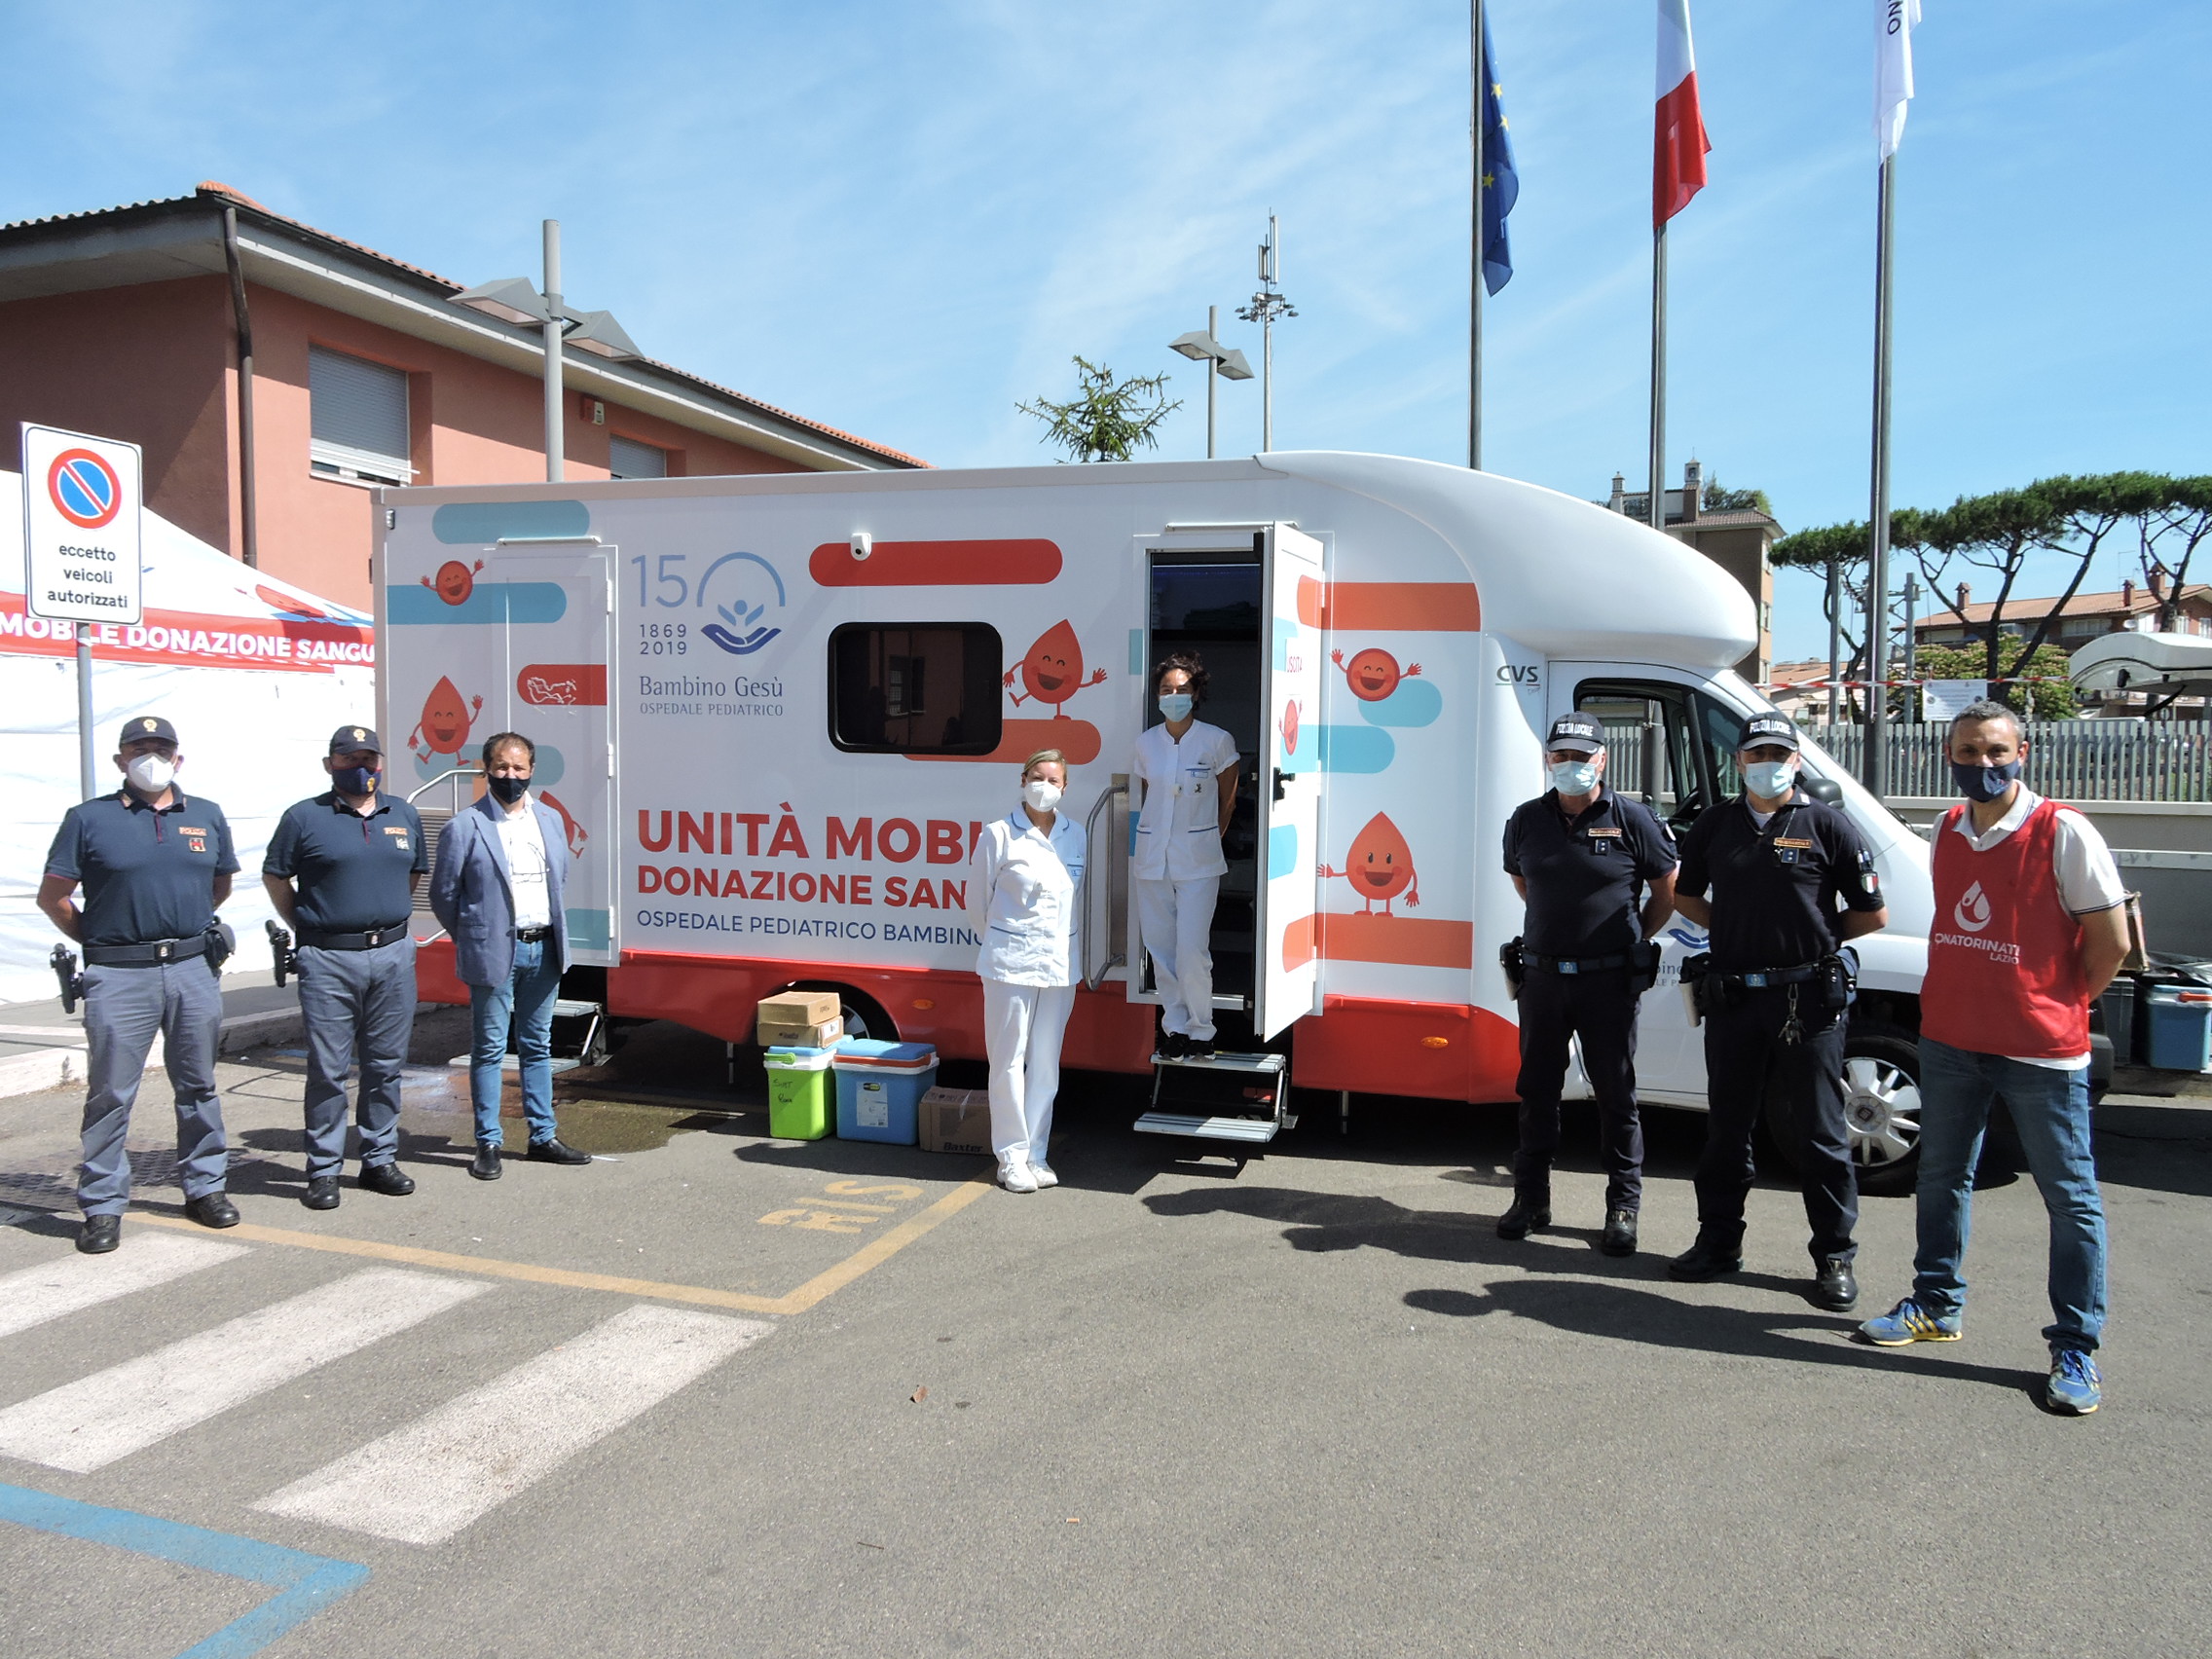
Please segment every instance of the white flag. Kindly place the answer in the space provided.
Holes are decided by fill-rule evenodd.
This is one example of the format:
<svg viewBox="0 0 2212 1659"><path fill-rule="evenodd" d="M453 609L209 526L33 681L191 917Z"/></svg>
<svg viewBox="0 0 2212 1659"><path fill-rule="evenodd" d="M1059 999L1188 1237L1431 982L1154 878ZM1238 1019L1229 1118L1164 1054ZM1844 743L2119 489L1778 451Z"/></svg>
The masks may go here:
<svg viewBox="0 0 2212 1659"><path fill-rule="evenodd" d="M1877 55L1875 100L1875 127L1881 159L1887 161L1900 144L1908 107L1914 93L1911 32L1921 19L1921 0L1875 0L1877 30Z"/></svg>

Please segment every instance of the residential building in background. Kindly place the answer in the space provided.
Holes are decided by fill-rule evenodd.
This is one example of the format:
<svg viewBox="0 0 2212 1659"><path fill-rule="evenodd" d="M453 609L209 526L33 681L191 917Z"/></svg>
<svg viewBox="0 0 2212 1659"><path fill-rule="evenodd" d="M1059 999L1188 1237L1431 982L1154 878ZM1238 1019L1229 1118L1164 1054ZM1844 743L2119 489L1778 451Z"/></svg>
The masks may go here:
<svg viewBox="0 0 2212 1659"><path fill-rule="evenodd" d="M1701 462L1693 459L1685 464L1683 487L1665 491L1665 531L1718 564L1745 588L1756 607L1758 640L1754 650L1736 665L1737 672L1755 684L1767 682L1772 656L1772 613L1774 582L1770 554L1783 529L1770 514L1755 508L1706 508L1706 485ZM1648 492L1628 493L1621 473L1614 474L1609 498L1600 504L1640 521L1649 522Z"/></svg>
<svg viewBox="0 0 2212 1659"><path fill-rule="evenodd" d="M0 430L27 421L135 442L144 450L145 505L204 540L280 578L362 609L369 606L373 487L542 481L544 422L542 332L446 303L465 286L286 217L221 184L205 183L189 196L0 227ZM567 472L574 480L786 471L908 468L927 463L649 359L613 362L572 350L564 357ZM240 440L242 397L251 394L251 449Z"/></svg>

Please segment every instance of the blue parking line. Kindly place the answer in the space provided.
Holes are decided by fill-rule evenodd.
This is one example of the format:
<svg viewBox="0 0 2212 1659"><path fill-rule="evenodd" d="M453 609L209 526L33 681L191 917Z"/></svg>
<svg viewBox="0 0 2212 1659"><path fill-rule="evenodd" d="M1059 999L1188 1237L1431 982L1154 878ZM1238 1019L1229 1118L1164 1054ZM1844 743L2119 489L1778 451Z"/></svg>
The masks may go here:
<svg viewBox="0 0 2212 1659"><path fill-rule="evenodd" d="M366 1567L124 1510L96 1506L28 1489L0 1484L0 1521L51 1533L112 1546L173 1563L268 1586L280 1592L178 1655L176 1659L245 1659L366 1582L371 1570Z"/></svg>

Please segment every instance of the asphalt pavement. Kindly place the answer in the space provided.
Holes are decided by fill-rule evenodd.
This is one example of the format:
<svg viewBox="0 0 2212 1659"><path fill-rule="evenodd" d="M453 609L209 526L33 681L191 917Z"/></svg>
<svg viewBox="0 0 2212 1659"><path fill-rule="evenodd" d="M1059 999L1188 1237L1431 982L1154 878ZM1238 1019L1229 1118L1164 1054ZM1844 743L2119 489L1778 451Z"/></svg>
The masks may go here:
<svg viewBox="0 0 2212 1659"><path fill-rule="evenodd" d="M2105 1410L2078 1420L2041 1410L2045 1217L2032 1181L1994 1161L1977 1196L1965 1342L1876 1352L1807 1302L1802 1207L1792 1189L1761 1181L1740 1277L1680 1287L1662 1269L1695 1230L1689 1180L1703 1120L1652 1111L1642 1256L1603 1258L1592 1124L1572 1123L1553 1231L1514 1245L1493 1236L1508 1196L1509 1114L1361 1097L1346 1136L1324 1099L1267 1156L1241 1164L1128 1129L1137 1102L1127 1080L1072 1078L1052 1154L1061 1188L1019 1198L987 1187L984 1161L857 1143L771 1141L755 1071L728 1086L720 1044L648 1026L608 1070L564 1088L563 1134L601 1158L580 1169L513 1161L496 1186L469 1181L461 1021L423 1019L402 1126L413 1198L346 1191L334 1213L299 1206L298 1055L261 1049L222 1068L243 1227L217 1235L181 1222L162 1081L150 1077L131 1138L140 1188L115 1256L73 1254L71 1091L0 1101L0 1655L178 1655L221 1629L234 1655L812 1655L1993 1654L2200 1652L2208 1614L2205 1221L2212 1212L2212 1099L2114 1098L2099 1115L2114 1253ZM1886 1308L1909 1278L1910 1199L1864 1201L1862 1315Z"/></svg>

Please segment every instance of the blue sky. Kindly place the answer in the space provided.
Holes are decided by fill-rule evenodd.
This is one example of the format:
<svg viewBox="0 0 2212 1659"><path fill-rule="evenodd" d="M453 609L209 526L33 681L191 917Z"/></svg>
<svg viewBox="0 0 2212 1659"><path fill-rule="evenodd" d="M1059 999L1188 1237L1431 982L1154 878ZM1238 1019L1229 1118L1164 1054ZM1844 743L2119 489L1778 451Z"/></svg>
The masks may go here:
<svg viewBox="0 0 2212 1659"><path fill-rule="evenodd" d="M1253 290L1253 250L1271 208L1283 217L1283 283L1302 314L1277 328L1276 443L1463 457L1468 83L1463 4L949 3L324 6L126 0L60 8L8 0L0 91L0 219L179 194L211 176L294 216L464 281L535 271L538 218L563 219L571 298L613 309L647 351L779 404L952 465L1046 460L1018 399L1068 390L1074 351L1132 374L1170 368L1187 406L1162 428L1162 456L1202 455L1203 380L1163 345L1221 305L1225 338L1258 357L1257 331L1230 315ZM2087 8L2055 0L1927 0L1899 210L1896 500L1922 505L2060 470L2210 470L2212 337L2204 297L2212 10L2167 0ZM1674 224L1671 464L1694 450L1722 481L1765 487L1790 529L1865 513L1875 165L1870 128L1873 0L1694 0L1713 184ZM1595 498L1617 468L1640 485L1645 442L1652 0L1489 0L1523 187L1511 227L1517 276L1490 308L1486 460L1493 469ZM1777 612L1784 656L1824 648L1812 585L1787 577ZM1224 451L1259 447L1258 385L1223 388Z"/></svg>

